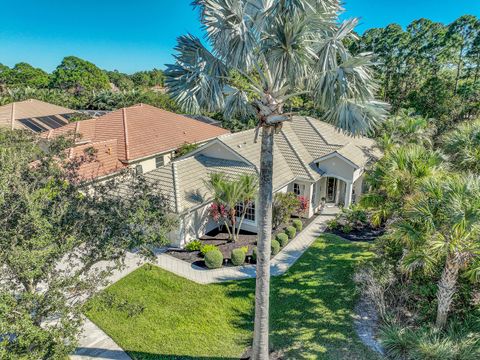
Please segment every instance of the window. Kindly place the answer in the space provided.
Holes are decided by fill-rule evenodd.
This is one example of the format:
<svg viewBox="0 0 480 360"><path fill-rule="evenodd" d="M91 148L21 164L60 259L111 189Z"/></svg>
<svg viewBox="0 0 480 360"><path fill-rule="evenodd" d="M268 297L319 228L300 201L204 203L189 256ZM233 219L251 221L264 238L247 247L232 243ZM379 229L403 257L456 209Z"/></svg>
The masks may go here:
<svg viewBox="0 0 480 360"><path fill-rule="evenodd" d="M135 169L136 175L142 175L143 173L143 169L142 165L138 164L139 165L136 165Z"/></svg>
<svg viewBox="0 0 480 360"><path fill-rule="evenodd" d="M164 159L163 155L161 156L159 156L155 158L156 169L157 168L164 166Z"/></svg>
<svg viewBox="0 0 480 360"><path fill-rule="evenodd" d="M296 183L294 183L293 186L293 192L298 196L303 195L305 187L306 186Z"/></svg>
<svg viewBox="0 0 480 360"><path fill-rule="evenodd" d="M246 211L245 218L245 220L254 221L255 221L255 203L251 203L248 207ZM241 217L242 212L243 214L244 204L242 203L238 203L235 208L237 216L237 217Z"/></svg>

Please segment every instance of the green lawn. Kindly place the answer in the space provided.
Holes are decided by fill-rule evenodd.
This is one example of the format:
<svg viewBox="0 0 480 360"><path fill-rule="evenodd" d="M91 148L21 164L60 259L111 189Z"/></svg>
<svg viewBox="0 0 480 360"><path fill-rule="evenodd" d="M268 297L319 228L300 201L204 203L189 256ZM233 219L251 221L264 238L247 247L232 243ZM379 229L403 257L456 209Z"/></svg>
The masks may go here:
<svg viewBox="0 0 480 360"><path fill-rule="evenodd" d="M249 345L252 337L253 301L254 279L213 285L199 285L153 266L144 266L107 289L104 294L91 301L87 316L106 332L135 359L234 359L239 357ZM271 340L273 349L284 351L285 358L298 359L375 359L376 355L364 347L356 336L351 315L356 299L352 275L357 262L370 256L368 244L348 242L333 235L322 235L284 276L272 278L271 317Z"/></svg>

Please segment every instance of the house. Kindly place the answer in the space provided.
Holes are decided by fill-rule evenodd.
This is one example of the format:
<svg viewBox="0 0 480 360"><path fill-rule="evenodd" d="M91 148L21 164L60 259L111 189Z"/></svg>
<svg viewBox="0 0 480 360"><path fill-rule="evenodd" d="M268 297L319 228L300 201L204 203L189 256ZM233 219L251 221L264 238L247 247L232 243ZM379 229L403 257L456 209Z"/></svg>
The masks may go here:
<svg viewBox="0 0 480 360"><path fill-rule="evenodd" d="M374 140L359 136L354 137L338 131L334 126L310 117L295 116L291 122L284 123L280 132L275 135L273 181L274 192L292 192L309 200L309 205L305 216L310 217L321 208L323 202L348 206L358 200L362 193L364 172L368 163L382 154L376 149ZM231 178L244 174L259 175L260 154L261 140L255 141L255 129L220 136L184 157L146 174L148 180L160 185L173 211L179 215L180 223L178 231L171 235L172 245L182 247L188 242L216 228L217 224L210 219L207 212L213 197L205 183L211 173L224 173ZM241 229L257 233L257 218L255 212L255 205L251 205Z"/></svg>
<svg viewBox="0 0 480 360"><path fill-rule="evenodd" d="M117 110L96 118L72 123L57 129L51 130L44 134L45 138L50 139L61 135L76 134L76 145L71 156L78 156L83 150L93 148L97 153L96 164L87 164L80 169L83 177L96 178L114 173L122 168L129 167L133 168L139 173L146 173L169 163L178 149L185 144L202 144L221 135L229 133L229 131L211 124L144 104L139 104ZM88 171L84 172L88 167Z"/></svg>
<svg viewBox="0 0 480 360"><path fill-rule="evenodd" d="M70 109L34 99L30 99L24 101L11 103L0 107L0 126L7 127L14 129L28 129L35 133L39 133L59 128L68 124L69 118L75 114L75 110Z"/></svg>

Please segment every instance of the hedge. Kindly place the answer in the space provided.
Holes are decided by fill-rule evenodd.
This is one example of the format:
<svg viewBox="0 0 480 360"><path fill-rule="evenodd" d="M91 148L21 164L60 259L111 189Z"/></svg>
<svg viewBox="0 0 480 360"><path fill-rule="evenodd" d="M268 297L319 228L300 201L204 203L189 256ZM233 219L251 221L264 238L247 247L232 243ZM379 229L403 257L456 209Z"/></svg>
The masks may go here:
<svg viewBox="0 0 480 360"><path fill-rule="evenodd" d="M222 253L217 249L216 250L212 250L208 251L205 255L205 263L208 268L212 269L219 268L222 266L224 258L223 257Z"/></svg>

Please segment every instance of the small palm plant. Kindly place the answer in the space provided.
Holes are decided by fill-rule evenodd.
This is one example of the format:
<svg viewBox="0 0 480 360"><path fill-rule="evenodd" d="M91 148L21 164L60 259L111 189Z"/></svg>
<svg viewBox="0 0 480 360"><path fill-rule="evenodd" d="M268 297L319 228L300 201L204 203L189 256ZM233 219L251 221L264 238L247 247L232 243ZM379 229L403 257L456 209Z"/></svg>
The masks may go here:
<svg viewBox="0 0 480 360"><path fill-rule="evenodd" d="M454 168L460 171L469 171L480 175L480 119L477 120L465 122L449 133L442 139L443 148L445 152L449 157L451 163Z"/></svg>
<svg viewBox="0 0 480 360"><path fill-rule="evenodd" d="M437 308L436 327L443 328L446 324L448 315L461 270L467 270L474 281L480 279L480 244L478 240L480 235L480 177L455 175L443 180L433 178L424 183L419 192L408 200L402 221L395 225L393 237L403 243L407 251L402 260L403 266L409 271L420 267L427 271L433 271L439 267L443 268L438 285L437 295L438 303Z"/></svg>
<svg viewBox="0 0 480 360"><path fill-rule="evenodd" d="M371 220L373 225L378 226L387 220L395 216L402 208L405 198L414 193L421 185L425 181L435 174L442 170L442 157L440 153L425 148L417 145L410 145L392 148L385 156L375 164L372 170L368 173L366 178L367 182L371 187L370 191L361 198L361 204L372 211L372 215Z"/></svg>
<svg viewBox="0 0 480 360"><path fill-rule="evenodd" d="M258 189L258 183L255 177L250 175L243 175L235 180L228 180L223 173L212 173L207 185L213 193L214 203L218 205L217 207L224 209L225 215L224 220L230 240L234 241L238 240L242 224L249 208L255 201ZM237 208L241 209L238 213Z"/></svg>
<svg viewBox="0 0 480 360"><path fill-rule="evenodd" d="M223 111L225 118L256 116L261 134L260 182L258 214L257 276L254 337L252 359L267 359L269 351L268 330L271 234L272 222L272 182L274 133L280 130L282 122L290 120L293 114L284 112L284 106L289 100L299 96L305 96L312 100L324 115L324 119L338 125L341 129L355 133L365 132L386 116L386 105L374 99L377 87L372 77L372 54L350 55L344 41L355 37L353 30L358 20L350 20L339 24L337 15L341 12L340 0L198 0L193 3L200 9L200 19L205 31L210 50L197 38L191 35L181 36L176 47L176 63L167 67L165 82L169 93L185 111L192 113ZM244 80L238 82L238 75Z"/></svg>

